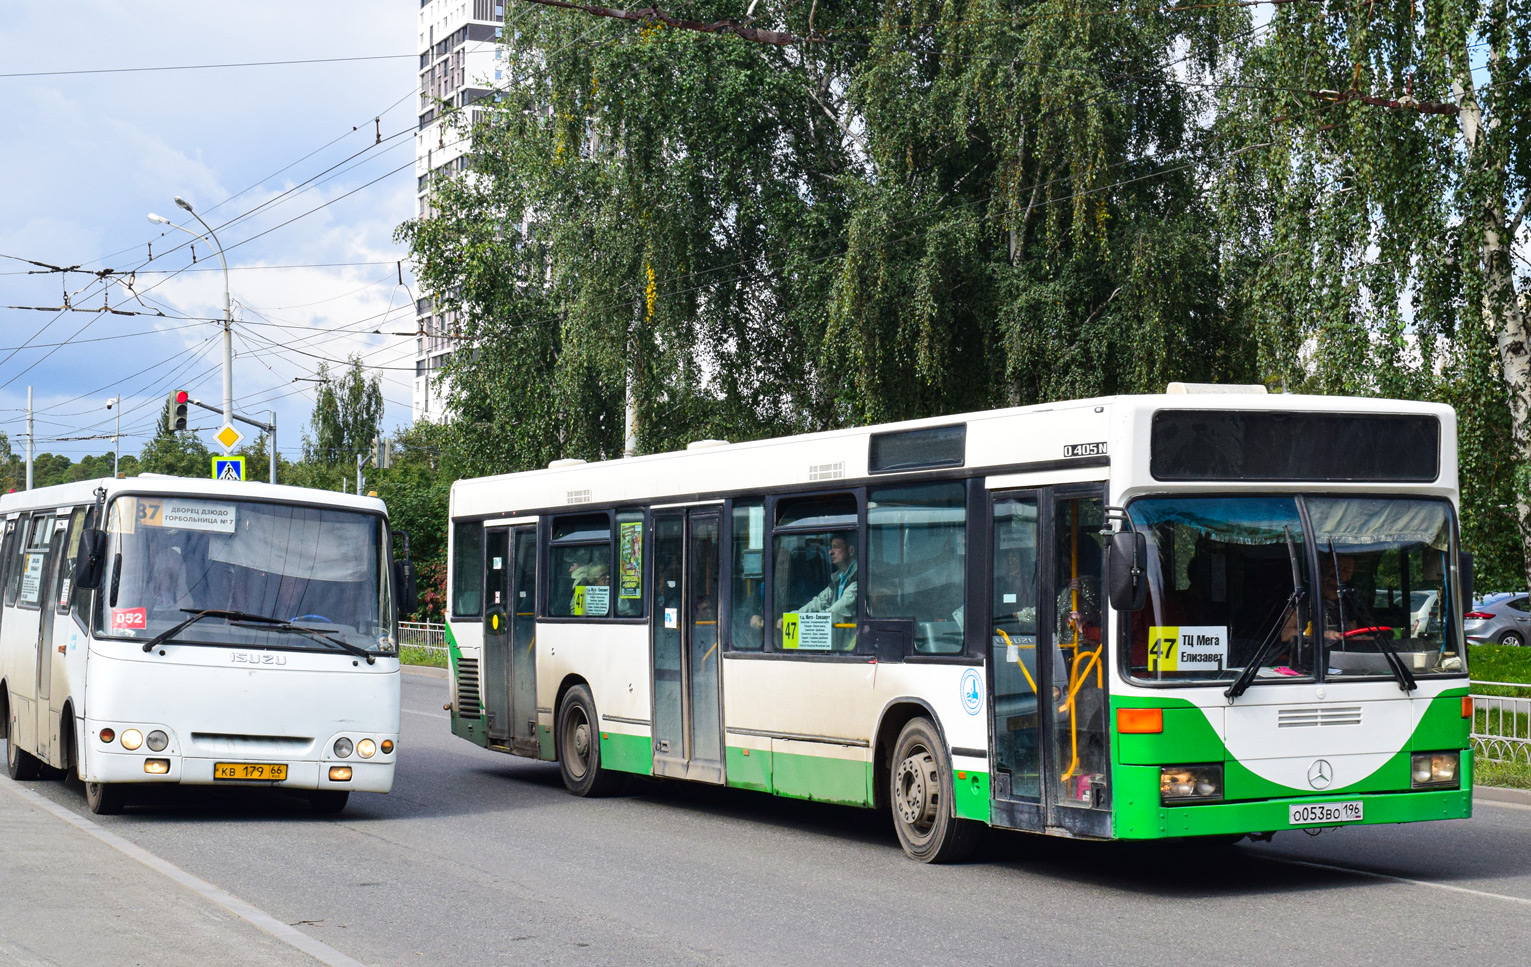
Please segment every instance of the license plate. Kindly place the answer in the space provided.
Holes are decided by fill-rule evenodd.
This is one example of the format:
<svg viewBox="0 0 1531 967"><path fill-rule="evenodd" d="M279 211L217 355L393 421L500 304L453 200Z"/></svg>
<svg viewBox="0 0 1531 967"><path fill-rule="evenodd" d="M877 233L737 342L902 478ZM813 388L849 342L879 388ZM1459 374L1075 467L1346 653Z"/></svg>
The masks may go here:
<svg viewBox="0 0 1531 967"><path fill-rule="evenodd" d="M1294 826L1319 825L1361 821L1363 817L1363 803L1359 801L1305 804L1289 806L1289 824Z"/></svg>
<svg viewBox="0 0 1531 967"><path fill-rule="evenodd" d="M258 763L225 763L219 762L214 764L213 776L215 780L254 781L262 781L277 782L286 780L288 768L287 764Z"/></svg>

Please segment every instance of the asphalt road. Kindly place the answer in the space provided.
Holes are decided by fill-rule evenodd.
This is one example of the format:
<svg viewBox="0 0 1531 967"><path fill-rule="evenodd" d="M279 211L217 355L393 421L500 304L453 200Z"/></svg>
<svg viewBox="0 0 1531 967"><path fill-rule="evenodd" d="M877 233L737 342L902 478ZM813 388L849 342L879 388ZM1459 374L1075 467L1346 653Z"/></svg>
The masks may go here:
<svg viewBox="0 0 1531 967"><path fill-rule="evenodd" d="M907 860L882 815L734 791L646 783L622 798L582 801L564 793L556 767L476 749L447 732L445 680L408 674L397 786L390 796L357 794L339 818L312 818L304 803L260 790L172 791L125 815L95 819L99 826L363 963L381 965L600 964L1165 964L1524 964L1531 960L1531 807L1479 802L1472 820L1277 836L1273 843L1202 850L1072 842L991 831L976 863L932 868ZM78 815L87 815L78 785L38 781L24 785Z"/></svg>

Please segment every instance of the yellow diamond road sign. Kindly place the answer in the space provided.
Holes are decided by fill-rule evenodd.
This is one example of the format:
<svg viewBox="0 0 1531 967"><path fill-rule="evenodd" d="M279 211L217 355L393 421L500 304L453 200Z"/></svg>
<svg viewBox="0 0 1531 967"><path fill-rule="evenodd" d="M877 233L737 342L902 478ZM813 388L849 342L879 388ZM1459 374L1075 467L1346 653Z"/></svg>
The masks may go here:
<svg viewBox="0 0 1531 967"><path fill-rule="evenodd" d="M231 425L226 425L215 434L215 438L223 447L226 451L230 451L242 440L243 436L240 432Z"/></svg>

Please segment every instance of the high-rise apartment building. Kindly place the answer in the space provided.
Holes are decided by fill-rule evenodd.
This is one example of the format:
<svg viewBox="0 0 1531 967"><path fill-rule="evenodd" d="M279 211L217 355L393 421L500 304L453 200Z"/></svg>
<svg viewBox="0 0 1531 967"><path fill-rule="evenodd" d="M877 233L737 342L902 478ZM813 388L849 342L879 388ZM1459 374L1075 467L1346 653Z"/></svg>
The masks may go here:
<svg viewBox="0 0 1531 967"><path fill-rule="evenodd" d="M467 130L442 121L443 112L467 106L490 94L501 73L500 33L506 0L421 0L419 23L419 65L420 91L416 139L417 215L428 215L430 208L429 188L432 174L462 171L472 148ZM441 419L445 394L434 378L452 350L456 319L441 309L430 293L420 292L416 306L418 331L412 409L414 419Z"/></svg>

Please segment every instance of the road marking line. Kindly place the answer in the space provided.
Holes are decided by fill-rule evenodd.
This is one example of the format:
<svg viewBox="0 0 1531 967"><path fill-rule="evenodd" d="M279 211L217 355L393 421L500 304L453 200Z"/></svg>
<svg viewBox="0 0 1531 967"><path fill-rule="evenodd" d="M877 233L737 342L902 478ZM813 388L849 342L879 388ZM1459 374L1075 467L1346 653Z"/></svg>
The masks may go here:
<svg viewBox="0 0 1531 967"><path fill-rule="evenodd" d="M25 800L85 832L101 842L180 884L277 938L331 967L368 967L364 963L350 957L181 868L62 806L8 779L3 784Z"/></svg>
<svg viewBox="0 0 1531 967"><path fill-rule="evenodd" d="M419 711L411 709L401 709L401 711L410 714L439 719L449 719L449 716L445 714L425 711Z"/></svg>
<svg viewBox="0 0 1531 967"><path fill-rule="evenodd" d="M1434 888L1486 898L1497 899L1519 904L1531 905L1531 898L1513 896L1435 882L1420 880L1354 868L1278 856L1268 856L1263 857L1271 861L1335 872L1346 873L1411 885Z"/></svg>

